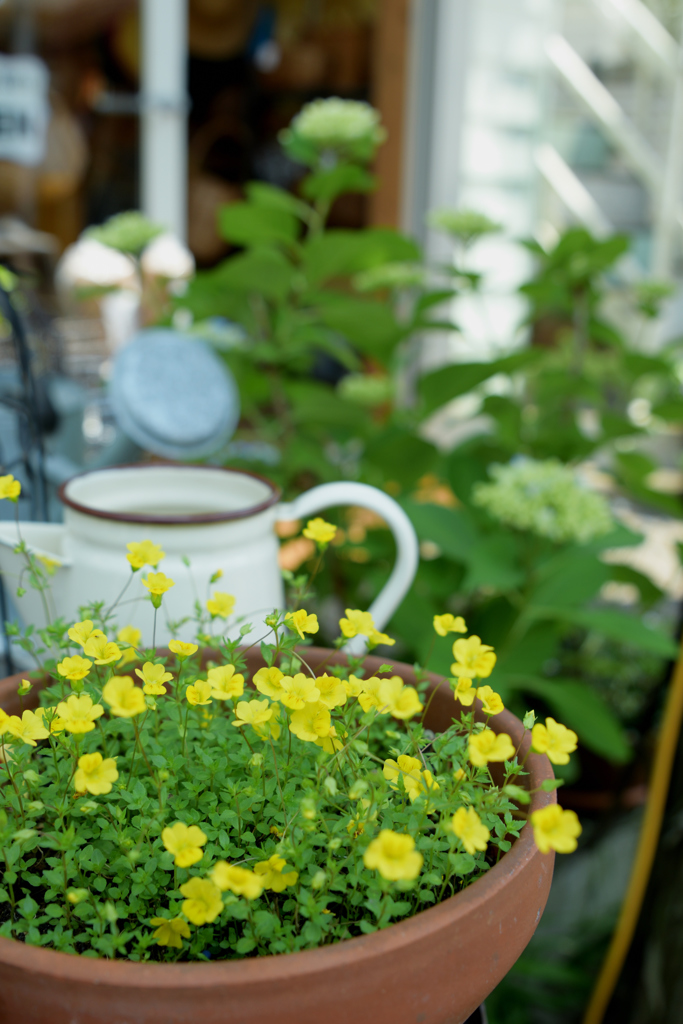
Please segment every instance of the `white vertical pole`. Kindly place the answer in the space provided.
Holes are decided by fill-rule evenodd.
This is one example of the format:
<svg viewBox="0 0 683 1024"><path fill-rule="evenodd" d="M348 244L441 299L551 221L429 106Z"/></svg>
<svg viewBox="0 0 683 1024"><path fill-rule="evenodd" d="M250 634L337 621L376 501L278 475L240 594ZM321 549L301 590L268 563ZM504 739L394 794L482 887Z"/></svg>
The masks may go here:
<svg viewBox="0 0 683 1024"><path fill-rule="evenodd" d="M654 227L652 271L654 275L660 278L667 279L673 276L675 251L675 238L678 234L679 226L677 217L681 196L681 180L683 173L683 29L679 38L677 69L670 115L668 144L664 165L663 183Z"/></svg>
<svg viewBox="0 0 683 1024"><path fill-rule="evenodd" d="M151 219L162 224L183 240L187 237L187 33L187 0L142 0L142 100L141 123L141 204L143 212Z"/></svg>

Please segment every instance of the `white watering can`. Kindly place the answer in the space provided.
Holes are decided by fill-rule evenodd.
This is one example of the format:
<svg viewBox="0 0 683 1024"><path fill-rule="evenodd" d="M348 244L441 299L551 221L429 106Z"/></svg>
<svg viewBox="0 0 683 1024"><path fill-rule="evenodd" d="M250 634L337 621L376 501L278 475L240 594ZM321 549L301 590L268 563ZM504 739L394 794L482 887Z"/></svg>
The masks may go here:
<svg viewBox="0 0 683 1024"><path fill-rule="evenodd" d="M288 504L278 504L280 490L266 478L244 471L191 465L155 464L107 468L72 477L59 491L65 510L64 524L19 523L21 536L32 553L58 563L51 581L51 612L70 621L80 618L79 608L94 601L104 601L107 608L114 603L131 575L126 544L150 539L167 553L157 569L137 572L116 610L118 626L132 624L143 632L143 643L151 645L153 610L141 578L149 571L162 571L177 584L165 594L156 629L156 643L163 645L171 638L166 621L176 622L193 613L196 599L203 604L210 595L210 577L220 569L223 577L212 588L236 596L235 615L242 621L253 621L256 630L266 614L284 606L283 582L278 565L278 543L274 529L276 521L304 520L326 508L344 505L362 506L379 514L391 529L397 544L397 559L390 578L370 609L378 630L384 627L413 582L418 562L418 542L411 522L397 503L383 492L361 483L341 482L319 485ZM17 543L17 524L0 521L0 567L13 594L25 563L13 550ZM15 601L24 624L46 625L40 594L31 588ZM357 638L346 648L361 653L363 638Z"/></svg>

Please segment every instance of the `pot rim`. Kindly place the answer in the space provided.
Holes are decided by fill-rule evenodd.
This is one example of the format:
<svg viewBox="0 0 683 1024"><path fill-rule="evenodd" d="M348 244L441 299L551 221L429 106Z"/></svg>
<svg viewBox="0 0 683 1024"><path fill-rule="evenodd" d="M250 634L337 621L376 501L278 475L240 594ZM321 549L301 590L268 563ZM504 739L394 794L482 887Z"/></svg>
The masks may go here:
<svg viewBox="0 0 683 1024"><path fill-rule="evenodd" d="M122 986L146 989L209 989L219 987L237 990L247 985L276 983L285 979L289 981L353 966L359 958L383 957L420 942L427 936L455 925L461 920L486 914L486 905L535 857L554 859L553 854L541 854L534 842L532 825L528 821L507 853L484 875L461 892L410 917L371 934L359 936L315 949L234 960L203 963L162 963L96 959L28 945L17 940L0 937L0 963L79 984ZM529 788L536 789L528 809L529 814L557 801L555 791L547 793L537 789L543 781L554 777L547 755L529 753L526 760ZM506 709L488 722L495 732L508 732L524 756L530 749L531 737L519 719ZM324 660L330 665L346 659L342 652L307 646L307 661L314 663ZM426 676L434 689L449 685L445 677L427 672ZM386 660L369 655L364 661L370 671L377 671ZM22 673L0 681L0 693L21 678ZM396 661L398 665L413 674L412 667ZM481 718L481 703L476 701L477 713Z"/></svg>
<svg viewBox="0 0 683 1024"><path fill-rule="evenodd" d="M195 466L175 461L162 461L151 463L118 464L114 466L84 471L71 477L60 486L57 493L59 499L62 503L80 514L100 519L117 522L163 526L213 524L236 521L254 516L276 505L280 500L282 492L280 487L268 478L258 473L244 469L219 466ZM222 512L193 513L172 515L116 512L93 508L69 497L67 491L70 484L75 480L112 470L143 470L147 472L171 467L180 467L187 470L226 472L240 475L254 479L266 485L270 491L269 496L262 501L246 508Z"/></svg>

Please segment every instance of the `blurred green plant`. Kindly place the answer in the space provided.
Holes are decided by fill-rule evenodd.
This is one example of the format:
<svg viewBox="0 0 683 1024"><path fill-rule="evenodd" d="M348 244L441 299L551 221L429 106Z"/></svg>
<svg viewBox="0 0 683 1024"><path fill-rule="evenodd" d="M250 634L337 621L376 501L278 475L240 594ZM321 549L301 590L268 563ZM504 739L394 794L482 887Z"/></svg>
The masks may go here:
<svg viewBox="0 0 683 1024"><path fill-rule="evenodd" d="M295 195L257 181L247 186L245 200L220 211L221 234L239 250L215 268L198 274L178 304L194 318L194 331L216 338L219 324L236 324L220 347L239 384L244 410L237 441L266 442L278 463L267 470L291 495L318 481L350 477L380 486L400 498L420 537L423 556L414 586L390 624L404 656L437 671L449 670L432 652L432 636L418 624L446 611L466 615L475 633L490 637L500 653L500 688L518 712L532 696L577 731L584 746L615 763L627 762L633 751L619 718L574 658L572 673L557 673L566 637L600 638L651 658L673 657L676 645L646 617L663 595L644 574L602 560L606 549L637 544L641 537L603 517L602 532L567 528L548 536L534 527L540 515L557 517L558 507L539 499L527 521L496 516L484 507L490 467L524 456L553 466L574 499L572 516L582 516L595 495L577 488L572 468L589 460L597 464L616 490L665 513L680 515L680 500L651 485L658 462L647 446L652 437L683 423L677 347L644 355L605 313L608 279L629 244L621 235L601 242L580 228L567 231L551 251L525 242L537 264L533 278L521 289L528 302L528 343L492 361L448 364L419 376L420 340L431 331L457 330L451 314L454 298L481 288L480 275L468 269L471 246L499 228L486 217L469 211L441 211L432 215L431 224L451 237L455 249L450 263L428 267L414 241L391 229L340 230L328 227L329 213L339 195L375 188L369 165L383 135L375 112L368 106L334 99L305 107L281 138L286 151L309 169ZM385 580L394 554L390 534L351 509L329 572L318 581L323 603L368 605ZM458 445L434 444L434 418L463 395L480 411L483 430ZM631 325L644 331L670 290L652 282L625 296ZM628 583L638 600L628 609L608 603L601 592L609 582ZM295 573L307 553L299 541L289 568Z"/></svg>
<svg viewBox="0 0 683 1024"><path fill-rule="evenodd" d="M164 232L163 226L151 221L138 211L132 210L111 216L104 224L90 227L84 233L84 237L92 239L110 247L130 255L139 256L148 243Z"/></svg>

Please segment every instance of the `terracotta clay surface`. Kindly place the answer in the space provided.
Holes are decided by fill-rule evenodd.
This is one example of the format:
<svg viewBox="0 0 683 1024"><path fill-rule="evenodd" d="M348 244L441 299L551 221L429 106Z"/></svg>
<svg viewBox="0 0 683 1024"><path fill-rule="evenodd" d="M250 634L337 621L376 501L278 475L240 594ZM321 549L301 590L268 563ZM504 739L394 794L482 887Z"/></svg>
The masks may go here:
<svg viewBox="0 0 683 1024"><path fill-rule="evenodd" d="M553 854L541 855L534 845L531 827L526 825L517 841L495 867L460 894L384 930L316 950L226 962L174 964L143 963L86 959L0 938L0 1023L5 1024L442 1024L462 1024L506 974L530 940L544 910L552 878ZM431 686L437 688L425 724L436 731L448 726L457 707L446 681L431 675ZM553 775L547 757L531 754L527 760L529 788L534 789ZM509 733L516 745L522 739L523 725L507 710L491 720L494 730ZM0 706L12 714L20 709L16 690L20 676L0 681ZM340 654L309 647L305 658L314 669L341 660ZM554 802L555 794L535 793L530 811ZM396 670L408 684L415 681L412 668L397 663ZM382 660L370 657L365 662L370 672L378 670ZM248 667L253 671L263 663L255 654ZM526 754L528 734L520 751Z"/></svg>

